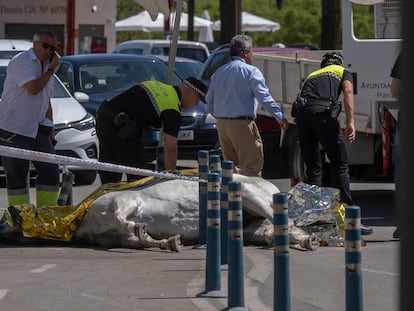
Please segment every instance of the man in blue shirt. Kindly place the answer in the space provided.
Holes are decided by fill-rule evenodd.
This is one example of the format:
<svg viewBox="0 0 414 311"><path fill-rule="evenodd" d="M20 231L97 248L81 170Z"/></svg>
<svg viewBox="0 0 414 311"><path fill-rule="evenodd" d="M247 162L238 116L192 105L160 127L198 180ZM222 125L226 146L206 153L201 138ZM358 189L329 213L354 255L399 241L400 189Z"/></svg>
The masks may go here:
<svg viewBox="0 0 414 311"><path fill-rule="evenodd" d="M259 104L262 104L265 109L277 119L282 129L288 129L288 123L284 117L281 108L271 95L260 70L252 64L252 39L246 35L236 35L230 41L230 55L232 60L218 69L212 77L206 97L207 111L217 118L217 130L224 160L229 160L233 162L236 173L249 176L261 176L264 160L262 140L255 120Z"/></svg>

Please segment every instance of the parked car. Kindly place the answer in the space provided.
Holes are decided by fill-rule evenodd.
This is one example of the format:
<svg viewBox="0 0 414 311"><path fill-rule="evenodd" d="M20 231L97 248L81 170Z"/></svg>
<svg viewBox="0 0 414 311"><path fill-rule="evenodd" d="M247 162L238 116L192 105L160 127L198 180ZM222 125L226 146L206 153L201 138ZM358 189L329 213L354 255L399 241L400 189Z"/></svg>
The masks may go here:
<svg viewBox="0 0 414 311"><path fill-rule="evenodd" d="M181 57L175 57L174 68L178 75L183 79L192 76L197 78L200 74L203 66L202 62L187 58ZM169 56L162 55L158 55L157 57L163 60L168 64L169 60Z"/></svg>
<svg viewBox="0 0 414 311"><path fill-rule="evenodd" d="M0 39L0 59L10 59L17 54L22 51L23 51L27 50L33 46L33 45L32 41L17 39Z"/></svg>
<svg viewBox="0 0 414 311"><path fill-rule="evenodd" d="M56 131L56 137L57 143L55 147L57 154L67 156L88 160L97 160L99 145L95 129L95 117L86 111L78 101L72 97L72 96L56 75L53 76L54 82L53 97L51 101L53 112L54 124ZM95 180L97 174L95 170L86 170L81 167L68 166L67 168L75 174L75 184L80 185L92 184ZM3 86L6 75L6 71L9 60L0 60L0 98L3 91ZM35 175L35 171L31 170L31 175ZM0 169L2 174L4 173L2 166Z"/></svg>
<svg viewBox="0 0 414 311"><path fill-rule="evenodd" d="M170 52L171 42L170 40L162 39L145 39L141 40L131 40L123 42L119 44L113 49L113 53L133 54L140 55L163 55L168 56ZM198 61L203 62L207 59L210 53L208 47L203 43L199 42L182 40L178 40L177 45L176 56L181 57L190 58Z"/></svg>
<svg viewBox="0 0 414 311"><path fill-rule="evenodd" d="M167 83L168 66L166 61L155 56L134 55L109 53L107 54L88 54L64 56L59 59L59 63L56 73L76 98L82 99L85 109L94 115L99 107L103 100L109 100L124 91L140 82L147 80L156 80ZM200 101L195 108L182 111L182 123L178 138L179 158L184 159L197 159L197 150L209 150L217 148L218 142L216 127L216 119L206 113L204 103ZM156 149L159 129L154 128L144 136L145 156L146 161L153 161L156 157ZM174 70L173 78L171 84L177 85L182 81Z"/></svg>

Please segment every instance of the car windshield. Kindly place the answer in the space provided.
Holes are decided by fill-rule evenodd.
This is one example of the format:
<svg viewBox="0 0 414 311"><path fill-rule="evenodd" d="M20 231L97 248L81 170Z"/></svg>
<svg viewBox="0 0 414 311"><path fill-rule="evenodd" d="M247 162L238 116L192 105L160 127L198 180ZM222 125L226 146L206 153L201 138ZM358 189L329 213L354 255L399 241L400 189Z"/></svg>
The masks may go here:
<svg viewBox="0 0 414 311"><path fill-rule="evenodd" d="M81 91L89 94L98 93L106 91L110 91L121 92L143 81L150 80L155 80L165 82L167 81L167 68L166 64L159 62L122 63L118 62L111 63L105 62L107 63L98 63L84 64L79 67L79 78ZM172 84L179 82L176 76Z"/></svg>
<svg viewBox="0 0 414 311"><path fill-rule="evenodd" d="M143 49L139 48L123 48L125 49L121 49L115 53L129 54L131 54L142 55L143 53Z"/></svg>
<svg viewBox="0 0 414 311"><path fill-rule="evenodd" d="M202 62L206 61L207 57L205 50L201 48L179 47L178 45L176 52L176 56L179 57L187 58L196 60ZM150 54L155 55L169 55L170 51L170 47L168 46L164 46L166 47L153 47L150 52Z"/></svg>
<svg viewBox="0 0 414 311"><path fill-rule="evenodd" d="M54 77L54 81L53 94L53 98L67 98L71 96L67 89L65 87L59 79L55 76Z"/></svg>
<svg viewBox="0 0 414 311"><path fill-rule="evenodd" d="M53 97L54 98L65 98L70 97L70 95L66 89L58 79L55 75L54 77ZM7 67L6 66L2 66L1 68L0 66L0 98L1 98L3 90L4 83L6 76L6 71Z"/></svg>
<svg viewBox="0 0 414 311"><path fill-rule="evenodd" d="M203 64L202 63L194 62L176 62L175 65L175 69L180 76L184 78L192 76L194 77L198 77L200 75Z"/></svg>
<svg viewBox="0 0 414 311"><path fill-rule="evenodd" d="M12 50L8 51L0 51L0 59L10 59L12 58L17 54L21 52L20 50Z"/></svg>

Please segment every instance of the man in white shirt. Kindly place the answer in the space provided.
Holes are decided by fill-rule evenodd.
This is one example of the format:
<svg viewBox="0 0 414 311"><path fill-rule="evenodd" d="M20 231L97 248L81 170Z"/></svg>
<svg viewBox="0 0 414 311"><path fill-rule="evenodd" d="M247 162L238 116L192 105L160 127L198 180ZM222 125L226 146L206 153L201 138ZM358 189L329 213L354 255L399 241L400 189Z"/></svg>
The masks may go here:
<svg viewBox="0 0 414 311"><path fill-rule="evenodd" d="M58 58L56 51L58 43L56 35L52 31L44 29L34 35L33 47L26 51L20 53L11 59L7 69L7 74L4 84L3 94L0 103L0 145L51 153L55 153L54 144L54 134L52 109L50 101L53 89L53 77L54 71L58 64ZM2 157L2 163L6 174L8 201L9 205L18 205L26 203L30 203L27 183L30 161L6 157ZM33 162L38 174L36 181L36 206L50 206L57 205L57 201L59 189L59 165L40 162Z"/></svg>

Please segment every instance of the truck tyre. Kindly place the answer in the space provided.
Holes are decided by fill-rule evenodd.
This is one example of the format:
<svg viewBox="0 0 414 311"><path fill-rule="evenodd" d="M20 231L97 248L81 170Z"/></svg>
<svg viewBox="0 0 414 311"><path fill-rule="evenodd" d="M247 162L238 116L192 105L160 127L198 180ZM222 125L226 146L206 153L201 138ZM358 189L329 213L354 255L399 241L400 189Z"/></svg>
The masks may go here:
<svg viewBox="0 0 414 311"><path fill-rule="evenodd" d="M301 153L301 149L299 141L294 141L289 147L289 162L290 178L293 179L298 182L303 181L304 179L305 174L303 158Z"/></svg>

